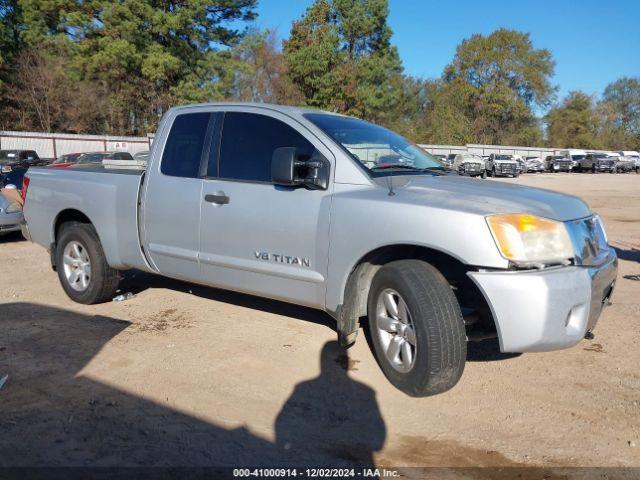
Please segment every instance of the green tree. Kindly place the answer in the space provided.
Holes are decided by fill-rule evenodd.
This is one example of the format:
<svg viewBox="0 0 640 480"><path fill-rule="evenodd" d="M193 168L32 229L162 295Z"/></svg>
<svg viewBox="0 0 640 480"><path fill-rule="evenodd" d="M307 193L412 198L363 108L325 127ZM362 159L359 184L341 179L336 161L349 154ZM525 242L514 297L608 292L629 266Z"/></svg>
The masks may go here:
<svg viewBox="0 0 640 480"><path fill-rule="evenodd" d="M640 78L623 77L608 85L604 91L601 103L601 110L603 114L603 133L607 138L606 143L621 142L616 146L610 148L622 148L621 145L631 148L640 148Z"/></svg>
<svg viewBox="0 0 640 480"><path fill-rule="evenodd" d="M227 50L242 38L243 32L231 27L229 22L252 20L255 16L255 0L121 0L116 2L107 0L19 0L24 16L23 40L32 47L57 49L64 45L70 53L67 75L76 80L93 82L107 97L102 130L108 133L143 133L154 129L160 114L173 104L191 101L222 99L233 79L231 56Z"/></svg>
<svg viewBox="0 0 640 480"><path fill-rule="evenodd" d="M277 49L277 37L274 31L269 30L265 31L251 30L231 51L231 58L235 63L233 85L226 96L235 99L242 101L276 103L291 105L296 105L303 102L302 94L290 80L287 74L283 56Z"/></svg>
<svg viewBox="0 0 640 480"><path fill-rule="evenodd" d="M575 147L580 148L595 148L599 147L597 139L598 129L598 117L592 97L580 91L572 91L564 100L562 104L551 109L546 117L548 142L550 146L561 148Z"/></svg>
<svg viewBox="0 0 640 480"><path fill-rule="evenodd" d="M441 97L449 101L453 98L465 99L455 114L464 114L470 126L470 134L474 141L488 143L531 144L541 140L540 125L534 114L534 108L543 108L549 105L553 98L555 90L550 81L555 66L549 50L534 48L528 34L508 29L499 29L488 35L475 34L458 45L453 61L445 68L443 75L443 88L448 91Z"/></svg>
<svg viewBox="0 0 640 480"><path fill-rule="evenodd" d="M399 90L393 86L398 85L402 67L397 51L390 43L392 33L387 23L388 11L388 0L317 0L307 11L301 20L294 22L289 39L284 44L284 54L290 78L302 93L307 105L333 110L379 121L386 119L399 100Z"/></svg>

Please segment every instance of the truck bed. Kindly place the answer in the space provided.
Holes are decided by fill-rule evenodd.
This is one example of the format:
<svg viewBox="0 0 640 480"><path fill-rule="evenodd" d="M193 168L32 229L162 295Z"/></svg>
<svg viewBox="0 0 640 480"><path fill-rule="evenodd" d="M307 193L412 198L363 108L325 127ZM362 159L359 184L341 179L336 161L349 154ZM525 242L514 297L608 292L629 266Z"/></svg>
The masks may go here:
<svg viewBox="0 0 640 480"><path fill-rule="evenodd" d="M27 175L30 180L24 211L25 217L32 240L48 248L55 242L55 229L60 222L79 214L87 217L95 227L104 249L109 264L115 268L148 268L140 247L138 231L138 198L144 170L104 168L100 165L88 165L64 169L36 167L29 169Z"/></svg>

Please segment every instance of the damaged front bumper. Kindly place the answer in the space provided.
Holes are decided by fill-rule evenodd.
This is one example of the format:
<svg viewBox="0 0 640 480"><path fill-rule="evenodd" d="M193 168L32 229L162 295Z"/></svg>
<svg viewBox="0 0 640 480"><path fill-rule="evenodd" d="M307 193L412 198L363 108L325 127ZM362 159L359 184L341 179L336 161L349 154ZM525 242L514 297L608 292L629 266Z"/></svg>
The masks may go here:
<svg viewBox="0 0 640 480"><path fill-rule="evenodd" d="M614 250L610 248L603 261L595 266L567 266L525 271L480 271L467 273L484 295L494 318L502 352L529 352L555 350L573 346L581 340L587 332L593 329L604 306L608 303L614 288L617 272L617 258Z"/></svg>

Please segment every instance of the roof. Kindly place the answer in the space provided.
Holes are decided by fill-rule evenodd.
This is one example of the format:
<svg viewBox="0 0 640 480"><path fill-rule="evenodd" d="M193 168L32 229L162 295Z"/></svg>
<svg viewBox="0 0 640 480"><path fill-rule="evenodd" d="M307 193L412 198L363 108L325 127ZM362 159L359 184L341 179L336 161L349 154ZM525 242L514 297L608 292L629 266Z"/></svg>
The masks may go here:
<svg viewBox="0 0 640 480"><path fill-rule="evenodd" d="M331 112L304 106L291 106L265 103L255 102L213 102L211 103L192 104L173 107L172 110L178 110L189 109L195 107L248 107L265 109L279 112L291 115L291 114L300 115L307 113L321 113L344 116L344 115L335 112Z"/></svg>

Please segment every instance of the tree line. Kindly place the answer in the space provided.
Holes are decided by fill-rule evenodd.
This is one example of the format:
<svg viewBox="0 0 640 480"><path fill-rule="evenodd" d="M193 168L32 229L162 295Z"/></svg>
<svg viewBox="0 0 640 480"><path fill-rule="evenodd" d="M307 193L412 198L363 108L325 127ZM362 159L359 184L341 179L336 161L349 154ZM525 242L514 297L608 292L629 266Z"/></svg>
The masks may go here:
<svg viewBox="0 0 640 480"><path fill-rule="evenodd" d="M622 78L608 85L599 99L576 90L558 102L557 87L552 82L555 63L549 50L535 48L528 34L501 28L488 35L475 34L459 43L453 58L438 79L420 79L405 74L388 22L388 0L316 0L292 26L286 40L279 42L276 32L252 27L256 15L256 0L0 0L0 129L138 135L154 131L162 114L172 106L186 103L231 100L304 105L356 116L390 127L417 142L440 144L476 143L614 149L640 149L640 78Z"/></svg>

